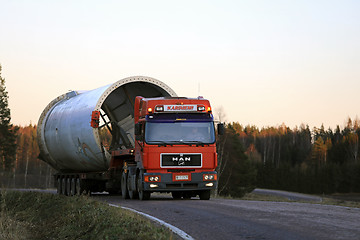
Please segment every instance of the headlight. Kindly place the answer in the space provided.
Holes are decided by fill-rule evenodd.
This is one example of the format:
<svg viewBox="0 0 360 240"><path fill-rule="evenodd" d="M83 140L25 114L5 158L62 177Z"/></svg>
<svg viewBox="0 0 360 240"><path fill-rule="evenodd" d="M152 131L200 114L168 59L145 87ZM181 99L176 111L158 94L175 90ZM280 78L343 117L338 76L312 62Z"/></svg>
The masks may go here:
<svg viewBox="0 0 360 240"><path fill-rule="evenodd" d="M217 180L217 175L215 174L204 174L203 177L203 181L213 181Z"/></svg>

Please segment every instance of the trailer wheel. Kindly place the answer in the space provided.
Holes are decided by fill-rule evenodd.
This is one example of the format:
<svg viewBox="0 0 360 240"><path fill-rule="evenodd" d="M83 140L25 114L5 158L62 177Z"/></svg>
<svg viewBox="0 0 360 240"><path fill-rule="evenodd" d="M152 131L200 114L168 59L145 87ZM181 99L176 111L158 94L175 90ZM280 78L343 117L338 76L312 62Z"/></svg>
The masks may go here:
<svg viewBox="0 0 360 240"><path fill-rule="evenodd" d="M63 177L61 180L61 185L62 185L61 189L62 195L67 195L66 190L66 177Z"/></svg>
<svg viewBox="0 0 360 240"><path fill-rule="evenodd" d="M127 174L124 170L122 173L121 183L121 187L122 197L123 199L127 199L129 198L129 194L127 188Z"/></svg>
<svg viewBox="0 0 360 240"><path fill-rule="evenodd" d="M72 178L70 179L71 183L70 194L72 196L76 195L76 190L77 192L76 185L76 178Z"/></svg>
<svg viewBox="0 0 360 240"><path fill-rule="evenodd" d="M149 200L151 195L151 192L145 191L143 189L142 180L141 182L141 177L139 174L137 177L137 189L139 197L139 198L141 201L145 200Z"/></svg>
<svg viewBox="0 0 360 240"><path fill-rule="evenodd" d="M62 193L62 185L61 178L57 178L57 194L61 195Z"/></svg>
<svg viewBox="0 0 360 240"><path fill-rule="evenodd" d="M199 195L201 201L202 200L209 200L210 198L210 190L205 190L201 191Z"/></svg>
<svg viewBox="0 0 360 240"><path fill-rule="evenodd" d="M76 189L75 194L77 195L81 195L83 190L81 187L81 182L79 181L82 181L78 178L76 178L75 183L76 181L75 186L75 191Z"/></svg>
<svg viewBox="0 0 360 240"><path fill-rule="evenodd" d="M71 196L71 178L69 177L67 178L66 179L66 188L67 196Z"/></svg>

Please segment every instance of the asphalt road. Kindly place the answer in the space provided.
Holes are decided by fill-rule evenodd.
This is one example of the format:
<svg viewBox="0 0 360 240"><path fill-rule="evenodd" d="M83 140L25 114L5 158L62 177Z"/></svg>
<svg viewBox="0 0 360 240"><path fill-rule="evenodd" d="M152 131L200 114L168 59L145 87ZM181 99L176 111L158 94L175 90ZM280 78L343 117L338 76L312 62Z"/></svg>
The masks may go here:
<svg viewBox="0 0 360 240"><path fill-rule="evenodd" d="M215 239L304 239L360 239L360 209L344 207L303 203L266 202L222 199L212 199L208 201L199 200L194 198L190 200L173 200L170 195L153 195L149 201L129 200L124 200L119 196L98 195L93 197L110 203L134 209L149 214L177 227L190 235L195 239L204 239L208 240Z"/></svg>

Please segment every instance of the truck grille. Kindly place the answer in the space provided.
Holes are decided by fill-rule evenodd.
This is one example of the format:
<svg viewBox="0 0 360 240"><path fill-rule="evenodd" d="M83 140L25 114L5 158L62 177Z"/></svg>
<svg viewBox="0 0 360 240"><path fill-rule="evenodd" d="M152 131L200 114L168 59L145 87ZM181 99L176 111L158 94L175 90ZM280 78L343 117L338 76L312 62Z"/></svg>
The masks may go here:
<svg viewBox="0 0 360 240"><path fill-rule="evenodd" d="M170 154L165 153L161 154L161 167L168 167L181 168L185 168L202 167L202 154L193 154L189 153L185 154L175 153L177 154Z"/></svg>

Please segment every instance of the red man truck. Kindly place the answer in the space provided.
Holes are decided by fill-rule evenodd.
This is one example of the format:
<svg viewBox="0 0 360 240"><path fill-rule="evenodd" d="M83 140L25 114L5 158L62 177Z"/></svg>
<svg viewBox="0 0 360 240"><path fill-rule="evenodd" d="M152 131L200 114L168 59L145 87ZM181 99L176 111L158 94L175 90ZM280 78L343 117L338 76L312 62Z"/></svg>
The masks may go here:
<svg viewBox="0 0 360 240"><path fill-rule="evenodd" d="M137 96L135 100L135 127L136 145L134 151L134 158L126 162L123 174L122 194L124 198L129 194L132 199L137 193L140 199L149 199L151 192L171 192L174 199L182 198L190 198L199 194L200 199L207 200L210 198L210 190L216 188L217 180L217 173L215 170L217 166L217 156L215 142L215 134L214 121L209 101L200 97L195 99L174 97L170 98L145 98ZM125 179L129 180L125 183ZM127 192L125 186L127 184Z"/></svg>
<svg viewBox="0 0 360 240"><path fill-rule="evenodd" d="M114 84L86 92L70 92L57 98L48 105L41 116L38 125L38 139L40 150L40 157L59 171L55 175L55 185L59 194L72 195L84 192L105 191L112 193L121 192L123 198L147 200L153 192L162 192L171 193L174 199L187 199L197 195L203 200L210 200L210 191L216 188L217 182L217 161L215 129L212 111L209 101L201 97L195 98L187 98L177 97L175 93L163 83L155 79L142 77L134 77L121 80ZM112 136L111 147L105 149L100 130L104 127L108 128ZM222 124L218 124L217 132L221 135L224 129Z"/></svg>

